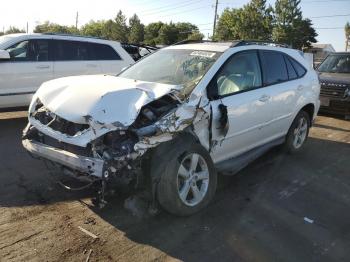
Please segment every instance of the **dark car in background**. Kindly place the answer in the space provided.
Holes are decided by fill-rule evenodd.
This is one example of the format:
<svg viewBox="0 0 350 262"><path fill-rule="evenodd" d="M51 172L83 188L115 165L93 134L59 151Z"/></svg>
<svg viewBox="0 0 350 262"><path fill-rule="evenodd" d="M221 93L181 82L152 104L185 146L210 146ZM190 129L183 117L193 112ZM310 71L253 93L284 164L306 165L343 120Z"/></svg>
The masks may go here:
<svg viewBox="0 0 350 262"><path fill-rule="evenodd" d="M327 57L321 64L318 68L321 87L320 98L321 105L320 110L321 111L340 115L344 115L346 119L350 119L350 52L334 53L327 56Z"/></svg>

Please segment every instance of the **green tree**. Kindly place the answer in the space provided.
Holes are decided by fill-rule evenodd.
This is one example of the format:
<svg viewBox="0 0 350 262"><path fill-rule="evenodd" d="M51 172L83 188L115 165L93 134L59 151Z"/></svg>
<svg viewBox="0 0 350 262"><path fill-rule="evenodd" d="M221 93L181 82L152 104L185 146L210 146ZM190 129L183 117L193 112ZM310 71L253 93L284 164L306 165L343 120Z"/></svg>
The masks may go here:
<svg viewBox="0 0 350 262"><path fill-rule="evenodd" d="M188 39L191 35L197 32L199 32L198 27L195 25L190 23L180 22L181 23L176 23L175 26L178 32L177 31L178 35L177 40L178 42L181 41Z"/></svg>
<svg viewBox="0 0 350 262"><path fill-rule="evenodd" d="M253 0L245 6L244 5L239 14L239 18L237 26L240 29L237 32L242 40L243 39L266 40L271 40L272 28L272 24L273 18L272 13L273 9L270 5L267 9L266 6L266 0Z"/></svg>
<svg viewBox="0 0 350 262"><path fill-rule="evenodd" d="M217 26L216 29L214 36L213 35L214 40L229 40L238 39L240 38L239 27L238 29L237 25L239 22L240 13L240 9L233 9L225 8L218 20Z"/></svg>
<svg viewBox="0 0 350 262"><path fill-rule="evenodd" d="M307 19L303 19L301 10L299 6L301 0L277 0L275 4L274 17L274 26L272 34L272 38L274 41L281 42L289 44L294 48L300 49L310 47L312 43L316 42L316 38L317 34L315 30L312 26L311 20Z"/></svg>
<svg viewBox="0 0 350 262"><path fill-rule="evenodd" d="M81 31L80 29L81 34L88 36L101 37L103 37L103 32L106 22L104 21L94 21L92 20L86 24L82 26Z"/></svg>
<svg viewBox="0 0 350 262"><path fill-rule="evenodd" d="M241 8L237 9L225 9L220 17L218 21L217 28L215 34L214 39L219 40L248 39L261 40L270 40L272 32L272 23L273 19L272 12L273 11L272 7L266 7L266 0L253 0Z"/></svg>
<svg viewBox="0 0 350 262"><path fill-rule="evenodd" d="M17 27L11 26L10 26L8 30L5 31L5 34L9 34L20 33L25 33L25 30L16 28Z"/></svg>
<svg viewBox="0 0 350 262"><path fill-rule="evenodd" d="M204 35L198 31L193 31L195 32L191 32L193 33L186 38L189 40L202 40L204 37Z"/></svg>
<svg viewBox="0 0 350 262"><path fill-rule="evenodd" d="M144 40L145 44L152 45L154 46L155 45L159 43L159 32L161 28L164 24L161 22L153 22L155 23L151 23L146 26L145 25L144 34Z"/></svg>
<svg viewBox="0 0 350 262"><path fill-rule="evenodd" d="M130 43L139 43L143 42L144 38L144 26L136 14L134 14L129 20L129 35L128 39Z"/></svg>
<svg viewBox="0 0 350 262"><path fill-rule="evenodd" d="M345 29L345 34L346 42L345 51L348 51L349 46L348 46L350 39L350 23L348 22L347 22L344 29Z"/></svg>
<svg viewBox="0 0 350 262"><path fill-rule="evenodd" d="M101 35L103 38L111 40L120 40L118 34L116 26L116 24L113 20L109 19L103 25Z"/></svg>
<svg viewBox="0 0 350 262"><path fill-rule="evenodd" d="M72 34L79 34L79 30L77 29L73 26L68 26L60 25L55 23L51 23L48 21L47 21L42 24L37 25L34 29L34 33L53 33Z"/></svg>
<svg viewBox="0 0 350 262"><path fill-rule="evenodd" d="M115 28L111 31L113 31L113 40L118 40L122 42L127 42L128 40L128 28L126 22L126 18L124 14L123 14L121 10L119 10L114 20L114 25L113 25ZM110 23L109 26L112 26Z"/></svg>
<svg viewBox="0 0 350 262"><path fill-rule="evenodd" d="M161 44L170 45L176 43L178 40L178 36L179 34L177 29L174 23L170 22L169 24L163 24L159 32L159 41Z"/></svg>

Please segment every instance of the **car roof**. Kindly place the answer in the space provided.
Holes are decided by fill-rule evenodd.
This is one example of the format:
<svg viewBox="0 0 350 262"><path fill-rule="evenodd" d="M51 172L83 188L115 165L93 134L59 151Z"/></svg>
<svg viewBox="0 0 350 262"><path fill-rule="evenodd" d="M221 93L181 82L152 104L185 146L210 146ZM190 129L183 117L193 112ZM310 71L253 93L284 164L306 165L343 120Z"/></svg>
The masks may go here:
<svg viewBox="0 0 350 262"><path fill-rule="evenodd" d="M223 52L230 48L232 46L232 42L205 42L201 43L185 44L174 45L164 48L167 49L180 49L197 50L206 51Z"/></svg>
<svg viewBox="0 0 350 262"><path fill-rule="evenodd" d="M180 49L199 50L208 51L225 52L228 48L243 47L250 47L247 49L266 49L264 48L275 50L283 51L290 50L294 50L290 46L281 43L269 42L257 40L236 40L223 42L219 42L204 40L186 40L167 47L167 49Z"/></svg>
<svg viewBox="0 0 350 262"><path fill-rule="evenodd" d="M6 37L10 40L11 39L22 39L41 38L48 39L48 38L52 39L73 40L79 41L96 42L101 42L99 43L106 42L112 42L119 43L118 41L114 41L95 37L78 35L68 34L45 33L34 33L30 34L22 33L15 33L17 34L13 34L3 35Z"/></svg>

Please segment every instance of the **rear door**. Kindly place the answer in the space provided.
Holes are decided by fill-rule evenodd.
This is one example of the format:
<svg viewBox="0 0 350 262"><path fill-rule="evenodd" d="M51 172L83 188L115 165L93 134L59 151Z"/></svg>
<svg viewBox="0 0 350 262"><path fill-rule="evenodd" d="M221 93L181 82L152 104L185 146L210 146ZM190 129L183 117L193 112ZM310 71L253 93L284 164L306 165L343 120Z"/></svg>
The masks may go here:
<svg viewBox="0 0 350 262"><path fill-rule="evenodd" d="M90 43L91 52L92 52L94 59L101 69L101 73L104 74L108 74L115 75L121 71L127 65L125 62L114 48L109 45L100 43Z"/></svg>
<svg viewBox="0 0 350 262"><path fill-rule="evenodd" d="M261 144L265 138L262 130L272 118L271 105L271 101L270 96L262 86L262 76L257 50L250 50L233 54L223 65L211 82L209 88L216 90L217 98L211 99L212 115L212 141L215 141L213 145L211 154L215 162L220 162L245 152Z"/></svg>
<svg viewBox="0 0 350 262"><path fill-rule="evenodd" d="M55 78L70 76L82 75L101 74L101 69L99 63L93 58L93 54L91 53L90 44L87 42L82 41L64 40L54 40L54 74Z"/></svg>
<svg viewBox="0 0 350 262"><path fill-rule="evenodd" d="M263 71L264 85L270 94L271 96L272 120L265 128L266 135L270 141L286 134L292 121L293 114L297 105L298 100L302 94L305 87L305 84L301 78L307 71L297 62L292 58L286 54L278 51L260 50L260 57Z"/></svg>
<svg viewBox="0 0 350 262"><path fill-rule="evenodd" d="M24 106L29 104L32 96L42 83L53 78L53 65L51 51L51 39L27 39L12 45L5 49L10 52L11 59L8 61L0 61L0 108L9 107Z"/></svg>

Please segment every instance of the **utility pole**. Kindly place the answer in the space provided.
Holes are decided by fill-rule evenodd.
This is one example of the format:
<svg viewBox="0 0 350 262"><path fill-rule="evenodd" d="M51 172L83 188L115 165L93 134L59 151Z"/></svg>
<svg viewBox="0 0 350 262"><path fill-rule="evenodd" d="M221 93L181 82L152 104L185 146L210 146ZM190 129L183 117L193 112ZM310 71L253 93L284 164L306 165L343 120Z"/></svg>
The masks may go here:
<svg viewBox="0 0 350 262"><path fill-rule="evenodd" d="M76 23L75 26L77 30L78 28L78 19L79 15L77 11L76 16Z"/></svg>
<svg viewBox="0 0 350 262"><path fill-rule="evenodd" d="M212 37L214 37L216 27L217 13L218 4L218 0L216 0L215 6L214 21L213 28L213 32Z"/></svg>
<svg viewBox="0 0 350 262"><path fill-rule="evenodd" d="M28 35L28 23L27 21L26 28L26 32Z"/></svg>

